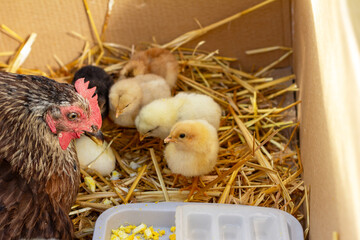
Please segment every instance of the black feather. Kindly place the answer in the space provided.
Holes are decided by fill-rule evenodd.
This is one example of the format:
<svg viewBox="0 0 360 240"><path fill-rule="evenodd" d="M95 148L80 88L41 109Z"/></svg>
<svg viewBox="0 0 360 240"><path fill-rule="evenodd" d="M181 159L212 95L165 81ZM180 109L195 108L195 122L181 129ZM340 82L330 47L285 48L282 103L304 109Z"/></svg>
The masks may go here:
<svg viewBox="0 0 360 240"><path fill-rule="evenodd" d="M98 103L101 110L101 114L103 119L108 115L109 109L109 90L113 83L113 80L102 68L94 66L89 65L83 67L76 72L73 79L72 83L73 85L77 79L81 78L85 78L85 82L89 81L89 87L96 87L96 92L94 93L98 94Z"/></svg>

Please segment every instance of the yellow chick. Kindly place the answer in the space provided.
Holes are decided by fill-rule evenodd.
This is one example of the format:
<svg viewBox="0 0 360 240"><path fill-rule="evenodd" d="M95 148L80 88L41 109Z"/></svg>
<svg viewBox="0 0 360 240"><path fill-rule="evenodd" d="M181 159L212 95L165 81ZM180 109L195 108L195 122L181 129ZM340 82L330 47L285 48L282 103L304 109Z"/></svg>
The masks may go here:
<svg viewBox="0 0 360 240"><path fill-rule="evenodd" d="M213 170L218 156L219 146L217 131L211 124L204 120L184 120L186 121L181 121L175 124L171 130L170 135L163 141L168 144L163 152L168 166L173 173L182 175L186 177L194 177L192 187L189 196L191 196L197 187L198 177L202 175L207 174Z"/></svg>
<svg viewBox="0 0 360 240"><path fill-rule="evenodd" d="M139 75L133 78L133 81L135 81L139 83L142 91L142 98L141 107L142 107L148 104L154 100L162 98L166 98L171 96L171 90L169 86L163 77L153 74L145 74L143 75Z"/></svg>
<svg viewBox="0 0 360 240"><path fill-rule="evenodd" d="M181 92L174 97L156 100L145 106L141 110L135 120L136 127L142 137L143 138L149 136L158 137L163 139L168 136L173 125L177 122L183 120L203 119L207 121L217 129L219 128L221 115L221 108L211 97L201 94Z"/></svg>
<svg viewBox="0 0 360 240"><path fill-rule="evenodd" d="M111 148L112 147L107 148L108 144L104 141L104 144L101 146L97 144L87 136L84 135L75 141L75 145L78 158L80 165L80 167L84 169L89 168L98 171L101 175L106 176L110 175L115 168L115 156Z"/></svg>
<svg viewBox="0 0 360 240"><path fill-rule="evenodd" d="M109 95L110 105L110 111L109 116L113 122L121 126L126 127L135 127L135 119L138 114L140 109L145 105L156 99L168 97L171 95L170 87L167 84L163 78L154 74L146 74L144 75L139 75L133 78L121 80L116 83L111 87Z"/></svg>
<svg viewBox="0 0 360 240"><path fill-rule="evenodd" d="M179 69L177 60L175 56L169 51L165 49L159 48L151 48L145 51L139 51L134 54L129 61L120 72L120 76L123 78L135 76L144 74L151 73L158 75L164 78L170 87L171 89L175 86Z"/></svg>

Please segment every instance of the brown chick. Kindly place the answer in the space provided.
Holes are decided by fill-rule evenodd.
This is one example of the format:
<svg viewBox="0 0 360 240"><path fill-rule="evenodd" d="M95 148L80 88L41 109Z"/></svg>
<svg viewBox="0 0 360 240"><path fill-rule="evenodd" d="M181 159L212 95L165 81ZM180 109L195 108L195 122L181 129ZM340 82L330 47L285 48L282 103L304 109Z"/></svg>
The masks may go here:
<svg viewBox="0 0 360 240"><path fill-rule="evenodd" d="M218 156L219 146L217 131L214 127L205 120L185 120L177 123L173 126L169 136L163 141L168 144L165 149L164 153L168 166L173 173L182 175L186 177L194 177L189 197L191 196L197 187L198 178L202 175L207 174L213 170Z"/></svg>
<svg viewBox="0 0 360 240"><path fill-rule="evenodd" d="M109 116L113 122L120 126L127 127L135 127L135 119L138 113L143 106L146 105L156 99L170 97L171 92L169 87L163 78L157 75L153 74L145 74L143 75L139 75L133 78L125 79L121 80L117 82L111 87L109 96L110 102L110 109Z"/></svg>
<svg viewBox="0 0 360 240"><path fill-rule="evenodd" d="M168 84L171 89L175 86L179 69L177 60L173 54L169 51L165 49L159 48L150 48L149 50L136 52L131 58L129 62L123 68L120 73L121 78L126 78L144 74L151 73L158 75L164 78Z"/></svg>

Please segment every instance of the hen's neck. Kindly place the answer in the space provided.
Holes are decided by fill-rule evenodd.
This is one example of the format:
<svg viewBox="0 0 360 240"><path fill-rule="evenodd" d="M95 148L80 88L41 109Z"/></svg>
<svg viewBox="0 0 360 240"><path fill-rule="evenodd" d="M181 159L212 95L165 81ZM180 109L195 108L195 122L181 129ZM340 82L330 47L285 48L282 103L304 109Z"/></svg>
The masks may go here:
<svg viewBox="0 0 360 240"><path fill-rule="evenodd" d="M0 123L2 127L0 137L0 156L8 161L14 170L20 173L20 175L28 181L31 179L35 179L39 180L43 179L48 180L52 175L63 171L69 176L75 175L70 171L78 171L77 167L78 163L73 142L71 143L65 151L61 149L57 136L52 133L42 117L36 115L36 114L29 113L27 114L20 114L13 118L7 117L0 115Z"/></svg>

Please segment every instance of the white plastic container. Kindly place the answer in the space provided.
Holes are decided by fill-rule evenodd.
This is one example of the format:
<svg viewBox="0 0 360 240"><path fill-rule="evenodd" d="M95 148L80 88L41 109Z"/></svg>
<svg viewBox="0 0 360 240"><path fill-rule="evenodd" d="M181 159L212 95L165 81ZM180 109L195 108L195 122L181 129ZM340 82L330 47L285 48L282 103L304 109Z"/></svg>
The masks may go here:
<svg viewBox="0 0 360 240"><path fill-rule="evenodd" d="M117 206L107 210L99 216L96 222L94 231L93 240L108 240L111 236L111 229L116 229L121 225L131 224L132 225L139 225L144 222L147 226L153 226L156 231L158 229L165 230L166 234L159 239L169 239L171 226L176 226L176 240L235 240L239 239L244 240L303 240L303 231L301 225L294 217L287 213L277 209L239 205L227 204L188 203L180 202L163 202L161 203L149 203L129 204Z"/></svg>

